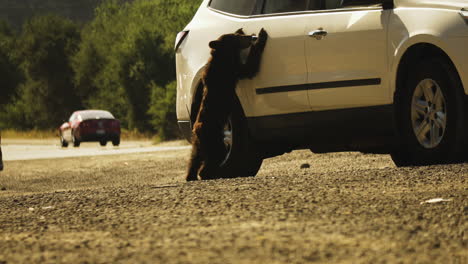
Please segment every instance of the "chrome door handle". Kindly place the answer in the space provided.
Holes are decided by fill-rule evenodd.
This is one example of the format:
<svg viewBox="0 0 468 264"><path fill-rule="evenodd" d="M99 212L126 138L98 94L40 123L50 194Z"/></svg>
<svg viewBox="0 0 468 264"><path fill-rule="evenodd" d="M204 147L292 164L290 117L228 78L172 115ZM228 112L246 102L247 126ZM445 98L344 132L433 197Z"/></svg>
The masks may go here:
<svg viewBox="0 0 468 264"><path fill-rule="evenodd" d="M313 31L309 32L309 37L312 37L318 39L316 40L321 40L328 35L328 32L322 29L320 29Z"/></svg>

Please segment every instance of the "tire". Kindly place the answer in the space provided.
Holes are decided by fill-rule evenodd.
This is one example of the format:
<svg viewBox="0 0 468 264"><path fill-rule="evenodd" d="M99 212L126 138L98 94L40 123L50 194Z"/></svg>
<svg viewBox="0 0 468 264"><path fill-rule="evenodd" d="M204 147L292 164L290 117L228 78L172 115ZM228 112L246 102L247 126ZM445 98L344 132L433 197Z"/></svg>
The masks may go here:
<svg viewBox="0 0 468 264"><path fill-rule="evenodd" d="M119 146L120 144L120 136L117 137L112 140L113 147L114 146Z"/></svg>
<svg viewBox="0 0 468 264"><path fill-rule="evenodd" d="M68 142L64 139L62 133L60 136L60 141L61 147L66 148L68 147Z"/></svg>
<svg viewBox="0 0 468 264"><path fill-rule="evenodd" d="M1 143L0 146L0 170L1 172L4 168L2 154L1 147ZM0 140L1 142L1 137Z"/></svg>
<svg viewBox="0 0 468 264"><path fill-rule="evenodd" d="M398 166L425 165L458 161L462 158L462 153L465 145L466 121L466 113L463 88L460 79L453 66L443 58L432 58L416 63L412 66L407 79L397 91L395 98L395 107L398 143L396 148L391 154L394 163Z"/></svg>
<svg viewBox="0 0 468 264"><path fill-rule="evenodd" d="M226 155L224 160L220 166L220 175L225 178L256 176L262 164L263 160L256 150L254 145L250 137L246 119L238 99L236 98L232 112L225 125L224 135L224 139L226 150Z"/></svg>
<svg viewBox="0 0 468 264"><path fill-rule="evenodd" d="M78 140L76 138L73 131L72 132L72 142L74 147L79 147L81 142Z"/></svg>
<svg viewBox="0 0 468 264"><path fill-rule="evenodd" d="M101 144L99 145L103 147L107 145L107 140L102 140L99 142Z"/></svg>

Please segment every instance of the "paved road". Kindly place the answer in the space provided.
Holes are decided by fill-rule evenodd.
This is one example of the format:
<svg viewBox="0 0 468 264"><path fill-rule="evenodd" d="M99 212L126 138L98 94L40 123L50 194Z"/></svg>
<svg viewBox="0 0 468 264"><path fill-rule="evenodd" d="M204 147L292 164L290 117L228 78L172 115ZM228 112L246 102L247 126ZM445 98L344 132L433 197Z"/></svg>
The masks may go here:
<svg viewBox="0 0 468 264"><path fill-rule="evenodd" d="M109 143L106 147L102 147L96 142L88 143L84 143L78 148L69 147L64 149L60 147L57 140L13 140L3 139L2 144L3 158L5 161L26 160L49 159L77 157L109 155L113 155L154 152L173 150L187 149L191 146L169 145L154 146L148 141L134 141L124 142L118 147L114 147Z"/></svg>

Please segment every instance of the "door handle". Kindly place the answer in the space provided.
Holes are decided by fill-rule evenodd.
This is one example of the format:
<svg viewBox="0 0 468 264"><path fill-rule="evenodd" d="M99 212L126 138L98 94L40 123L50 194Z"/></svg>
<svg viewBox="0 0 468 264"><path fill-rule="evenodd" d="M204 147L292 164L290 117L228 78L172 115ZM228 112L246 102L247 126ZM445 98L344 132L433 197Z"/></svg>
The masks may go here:
<svg viewBox="0 0 468 264"><path fill-rule="evenodd" d="M321 40L328 35L328 32L326 31L321 28L320 29L313 31L309 32L308 36L311 37L318 39L316 40Z"/></svg>

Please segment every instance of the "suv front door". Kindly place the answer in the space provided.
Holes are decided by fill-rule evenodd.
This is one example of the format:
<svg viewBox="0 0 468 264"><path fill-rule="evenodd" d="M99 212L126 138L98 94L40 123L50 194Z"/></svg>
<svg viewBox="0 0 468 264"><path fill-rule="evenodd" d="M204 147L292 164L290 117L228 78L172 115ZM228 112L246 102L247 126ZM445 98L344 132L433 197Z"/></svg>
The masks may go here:
<svg viewBox="0 0 468 264"><path fill-rule="evenodd" d="M309 101L307 95L307 89L297 90L291 88L304 86L308 80L304 44L306 40L305 30L307 23L307 16L303 14L307 7L308 0L287 0L283 1L265 0L262 11L258 14L246 19L243 30L247 34L257 34L263 27L267 32L269 36L263 55L260 72L256 77L251 80L240 81L237 92L242 94L243 106L246 116L252 117L267 116L310 111Z"/></svg>
<svg viewBox="0 0 468 264"><path fill-rule="evenodd" d="M307 60L309 89L308 94L312 110L317 111L383 105L391 103L391 96L388 89L387 40L387 24L389 12L383 10L381 6L372 4L372 2L382 2L377 0L358 1L352 0L343 1L333 0L325 0L325 10L310 15L307 24L306 56ZM359 6L353 6L353 2L359 2Z"/></svg>

